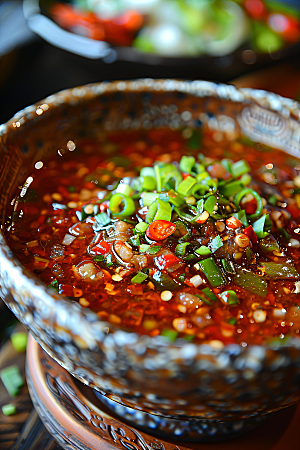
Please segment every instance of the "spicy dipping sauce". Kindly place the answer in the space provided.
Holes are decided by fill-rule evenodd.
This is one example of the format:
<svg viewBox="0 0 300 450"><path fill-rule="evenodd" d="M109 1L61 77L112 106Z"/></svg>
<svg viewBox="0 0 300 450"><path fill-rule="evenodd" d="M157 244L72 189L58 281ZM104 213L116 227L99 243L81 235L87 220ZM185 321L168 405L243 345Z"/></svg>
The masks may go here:
<svg viewBox="0 0 300 450"><path fill-rule="evenodd" d="M233 142L215 142L212 133L207 130L202 137L198 130L179 130L160 129L144 132L116 132L102 136L100 140L89 139L67 142L68 151L49 162L39 161L13 201L14 212L5 231L9 245L24 266L61 294L96 312L100 318L124 329L151 336L162 335L174 340L178 337L197 343L210 343L219 348L229 343L237 343L244 347L300 335L300 162L280 151L243 139Z"/></svg>

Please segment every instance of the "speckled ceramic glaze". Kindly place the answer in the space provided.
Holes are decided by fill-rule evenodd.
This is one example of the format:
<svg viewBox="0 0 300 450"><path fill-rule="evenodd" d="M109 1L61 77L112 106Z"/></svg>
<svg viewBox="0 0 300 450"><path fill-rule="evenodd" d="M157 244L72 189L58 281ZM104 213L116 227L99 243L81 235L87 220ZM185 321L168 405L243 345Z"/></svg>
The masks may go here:
<svg viewBox="0 0 300 450"><path fill-rule="evenodd" d="M0 235L0 267L1 295L6 303L46 351L68 371L84 383L89 385L111 399L130 407L163 416L186 420L226 421L235 420L266 414L297 402L300 397L300 338L293 339L280 346L265 347L255 346L244 348L238 345L229 345L220 351L208 345L197 345L183 341L169 343L161 337L152 338L122 331L100 320L96 314L58 295L22 267L6 244L4 237ZM58 149L67 149L66 143L78 136L95 135L102 130L152 128L163 126L201 128L205 122L210 128L234 137L241 133L256 141L280 148L292 155L300 158L300 106L295 102L270 93L201 81L150 80L150 79L127 82L100 83L64 91L22 111L0 128L0 170L1 190L0 198L1 224L12 210L10 203L13 191L24 179L35 162L56 154Z"/></svg>

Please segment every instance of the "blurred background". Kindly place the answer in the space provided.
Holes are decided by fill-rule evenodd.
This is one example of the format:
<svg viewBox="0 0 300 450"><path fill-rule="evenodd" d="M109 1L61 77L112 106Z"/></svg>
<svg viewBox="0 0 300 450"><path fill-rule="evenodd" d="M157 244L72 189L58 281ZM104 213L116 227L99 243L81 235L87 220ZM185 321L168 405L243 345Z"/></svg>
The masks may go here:
<svg viewBox="0 0 300 450"><path fill-rule="evenodd" d="M281 87L292 84L294 91L298 89L297 82L293 80L300 67L300 0L87 0L58 1L41 0L0 0L0 124L6 121L18 110L59 90L77 85L104 80L129 79L142 77L200 79L232 83L237 78L247 85L248 75L259 73L267 73L267 81L256 83L255 87L261 87L271 90L277 90L273 75L278 69Z"/></svg>

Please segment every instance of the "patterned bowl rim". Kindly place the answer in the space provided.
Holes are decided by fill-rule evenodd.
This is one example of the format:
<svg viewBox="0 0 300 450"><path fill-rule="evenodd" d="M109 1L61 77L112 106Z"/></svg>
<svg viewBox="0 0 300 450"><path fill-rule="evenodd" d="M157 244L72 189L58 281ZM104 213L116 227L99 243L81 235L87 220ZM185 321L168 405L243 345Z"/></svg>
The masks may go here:
<svg viewBox="0 0 300 450"><path fill-rule="evenodd" d="M247 104L255 104L281 115L285 118L292 118L300 124L300 103L268 91L249 88L238 88L233 85L199 80L186 81L171 79L155 79L146 78L126 81L122 80L93 83L60 91L18 112L9 120L0 126L0 145L6 135L10 135L18 128L31 121L37 115L47 116L55 111L62 103L75 106L102 95L124 92L138 93L142 92L167 93L175 92L193 95L200 98L211 97L221 100ZM4 257L18 273L28 287L34 288L35 295L50 303L55 302L55 313L58 318L61 314L69 317L68 322L75 328L80 318L85 321L90 333L91 342L99 342L99 332L103 336L102 343L113 334L116 344L132 347L138 344L153 348L162 347L172 349L190 349L192 354L220 354L225 351L246 355L252 349L261 349L264 354L267 349L294 348L300 351L300 337L291 338L286 342L243 347L237 344L227 344L221 349L214 348L208 344L193 344L181 338L172 343L160 336L152 337L121 329L100 319L96 313L73 302L58 294L52 289L48 287L33 274L26 270L14 255L7 244L1 229L4 225L0 224L0 247L4 252ZM55 332L55 325L51 327ZM40 108L46 104L46 108Z"/></svg>

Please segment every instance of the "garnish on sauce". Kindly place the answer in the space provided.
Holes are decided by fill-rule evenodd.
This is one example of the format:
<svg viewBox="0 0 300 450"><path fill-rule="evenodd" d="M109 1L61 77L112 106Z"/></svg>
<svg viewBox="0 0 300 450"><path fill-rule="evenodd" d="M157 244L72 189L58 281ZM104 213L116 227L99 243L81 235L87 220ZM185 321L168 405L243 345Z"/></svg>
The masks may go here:
<svg viewBox="0 0 300 450"><path fill-rule="evenodd" d="M160 129L147 132L117 132L97 140L81 140L76 143L76 152L44 164L42 169L34 171L32 184L14 200L14 209L6 233L9 244L24 266L53 289L97 313L100 318L124 329L152 336L161 335L171 340L183 338L196 343L219 341L220 346L235 342L244 346L272 341L285 342L289 336L300 336L300 161L288 157L283 153L244 139L217 144L208 129L201 142L198 131L183 132ZM198 146L189 144L194 134L198 137ZM100 149L98 153L90 153L91 145Z"/></svg>

